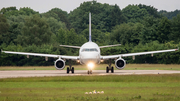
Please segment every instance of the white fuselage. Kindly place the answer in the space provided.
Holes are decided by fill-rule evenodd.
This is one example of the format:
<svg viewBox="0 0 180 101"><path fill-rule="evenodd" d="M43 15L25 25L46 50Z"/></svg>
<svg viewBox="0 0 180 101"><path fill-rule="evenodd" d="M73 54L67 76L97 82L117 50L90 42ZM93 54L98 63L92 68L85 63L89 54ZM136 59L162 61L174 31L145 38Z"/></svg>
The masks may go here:
<svg viewBox="0 0 180 101"><path fill-rule="evenodd" d="M90 63L99 64L101 59L100 58L100 49L98 45L96 43L92 42L86 42L86 43L82 45L79 51L79 59L81 64L86 64Z"/></svg>

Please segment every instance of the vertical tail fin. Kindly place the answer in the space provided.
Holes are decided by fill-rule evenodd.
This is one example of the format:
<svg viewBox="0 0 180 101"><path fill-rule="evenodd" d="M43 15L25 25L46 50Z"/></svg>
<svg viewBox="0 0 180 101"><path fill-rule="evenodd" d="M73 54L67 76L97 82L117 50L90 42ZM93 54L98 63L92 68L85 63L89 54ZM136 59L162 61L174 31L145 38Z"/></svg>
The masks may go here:
<svg viewBox="0 0 180 101"><path fill-rule="evenodd" d="M89 13L89 42L93 41L91 39L91 13Z"/></svg>

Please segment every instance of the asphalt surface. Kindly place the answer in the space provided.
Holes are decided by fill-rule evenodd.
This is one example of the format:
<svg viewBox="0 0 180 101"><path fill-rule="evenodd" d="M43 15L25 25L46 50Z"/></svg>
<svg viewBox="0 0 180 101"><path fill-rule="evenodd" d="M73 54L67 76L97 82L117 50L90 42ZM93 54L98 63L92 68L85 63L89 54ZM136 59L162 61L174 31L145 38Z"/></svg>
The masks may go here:
<svg viewBox="0 0 180 101"><path fill-rule="evenodd" d="M0 71L0 78L9 78L26 77L39 77L56 76L76 76L80 75L84 76L91 75L134 75L151 74L175 74L180 73L180 71L172 70L114 70L114 73L106 73L106 71L104 70L94 70L93 69L92 74L87 74L87 70L77 70L73 71L76 73L72 74L72 73L67 74L66 71L67 70L9 70L7 71Z"/></svg>

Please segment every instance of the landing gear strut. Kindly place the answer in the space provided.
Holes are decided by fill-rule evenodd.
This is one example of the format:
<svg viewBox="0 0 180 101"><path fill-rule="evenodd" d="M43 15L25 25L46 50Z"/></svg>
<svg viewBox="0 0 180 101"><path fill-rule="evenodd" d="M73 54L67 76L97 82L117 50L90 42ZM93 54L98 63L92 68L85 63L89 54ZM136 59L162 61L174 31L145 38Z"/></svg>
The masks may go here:
<svg viewBox="0 0 180 101"><path fill-rule="evenodd" d="M71 70L71 73L74 73L74 67L72 67L71 63L71 59L69 62L69 67L67 67L67 73L68 75Z"/></svg>
<svg viewBox="0 0 180 101"><path fill-rule="evenodd" d="M114 67L112 66L111 68L111 60L109 60L109 64L107 65L110 65L106 67L106 73L109 73L109 70L111 70L111 73L114 73Z"/></svg>

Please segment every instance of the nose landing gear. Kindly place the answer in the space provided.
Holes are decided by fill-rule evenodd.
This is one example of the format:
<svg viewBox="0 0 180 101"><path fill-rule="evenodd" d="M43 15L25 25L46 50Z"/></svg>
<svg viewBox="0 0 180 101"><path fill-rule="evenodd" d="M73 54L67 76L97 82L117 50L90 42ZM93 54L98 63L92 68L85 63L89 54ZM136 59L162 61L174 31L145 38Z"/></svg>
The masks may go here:
<svg viewBox="0 0 180 101"><path fill-rule="evenodd" d="M92 70L88 70L87 74L88 72L88 74L92 74Z"/></svg>

